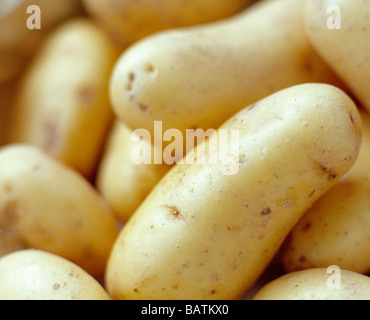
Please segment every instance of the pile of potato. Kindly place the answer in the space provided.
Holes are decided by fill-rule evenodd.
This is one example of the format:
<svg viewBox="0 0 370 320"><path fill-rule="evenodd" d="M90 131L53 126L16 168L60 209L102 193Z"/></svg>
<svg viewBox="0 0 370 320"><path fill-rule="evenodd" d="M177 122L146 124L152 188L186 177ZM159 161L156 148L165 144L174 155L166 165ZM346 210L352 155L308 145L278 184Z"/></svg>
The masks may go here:
<svg viewBox="0 0 370 320"><path fill-rule="evenodd" d="M142 0L2 0L0 7L0 299L173 300L256 300L311 299L370 300L370 42L370 2L341 0ZM149 164L135 164L131 153L140 145L161 154L184 149L186 141L166 137L158 146L156 125L159 121L163 132L174 129L184 138L189 129L218 130L189 151L179 163L155 162L152 153ZM230 174L224 163L186 163L187 159L212 152L211 145L226 131L238 131L238 150L231 155L237 170ZM151 139L141 139L135 134L140 130L150 133ZM41 28L29 28L29 21L40 22ZM29 11L29 6L37 6L40 11Z"/></svg>

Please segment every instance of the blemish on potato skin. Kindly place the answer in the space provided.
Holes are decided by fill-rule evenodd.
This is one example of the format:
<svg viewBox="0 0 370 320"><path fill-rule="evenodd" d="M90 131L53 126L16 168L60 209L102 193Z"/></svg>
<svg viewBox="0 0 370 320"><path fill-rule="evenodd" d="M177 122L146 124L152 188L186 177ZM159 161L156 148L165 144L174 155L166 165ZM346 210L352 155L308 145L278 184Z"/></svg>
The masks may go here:
<svg viewBox="0 0 370 320"><path fill-rule="evenodd" d="M167 205L163 205L161 206L170 210L170 214L173 216L177 216L176 217L181 215L180 211L176 208L177 207Z"/></svg>
<svg viewBox="0 0 370 320"><path fill-rule="evenodd" d="M302 228L302 231L306 231L310 229L311 228L311 224L312 223L308 222L304 224Z"/></svg>
<svg viewBox="0 0 370 320"><path fill-rule="evenodd" d="M265 216L271 214L272 211L271 210L268 206L267 208L263 209L261 213L262 216Z"/></svg>
<svg viewBox="0 0 370 320"><path fill-rule="evenodd" d="M329 181L333 180L337 177L337 173L332 169L325 166L324 164L320 163L320 169L326 174Z"/></svg>
<svg viewBox="0 0 370 320"><path fill-rule="evenodd" d="M8 226L15 225L19 219L19 215L18 214L20 206L18 201L17 200L13 200L8 202L7 202L3 209L0 211L1 224Z"/></svg>

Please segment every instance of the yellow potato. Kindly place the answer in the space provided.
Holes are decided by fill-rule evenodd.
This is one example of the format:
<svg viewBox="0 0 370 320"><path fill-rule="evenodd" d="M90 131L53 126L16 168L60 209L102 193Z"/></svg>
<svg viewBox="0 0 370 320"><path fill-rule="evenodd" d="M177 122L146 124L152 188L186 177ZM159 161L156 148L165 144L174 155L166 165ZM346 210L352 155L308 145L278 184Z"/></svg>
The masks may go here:
<svg viewBox="0 0 370 320"><path fill-rule="evenodd" d="M338 265L340 268L364 274L370 271L370 166L370 120L369 115L362 112L363 128L363 137L359 155L353 167L346 176L341 179L329 192L319 199L295 226L287 240L282 251L282 261L285 268L288 272L304 269L318 267L326 268L331 265Z"/></svg>
<svg viewBox="0 0 370 320"><path fill-rule="evenodd" d="M40 147L59 160L90 178L95 170L102 146L113 115L108 94L108 86L111 70L117 57L118 51L109 38L92 22L83 18L66 22L51 34L33 62L30 68L23 78L16 103L13 122L11 126L11 141L30 144Z"/></svg>
<svg viewBox="0 0 370 320"><path fill-rule="evenodd" d="M229 166L221 155L227 146L221 144L218 164L196 162L192 165L187 162L192 153L187 154L184 164L176 164L156 186L124 227L116 241L108 262L105 276L107 292L115 299L240 299L251 287L271 260L289 232L308 207L333 185L351 167L357 156L360 143L361 120L355 105L349 97L336 87L323 84L303 84L280 91L241 111L221 126L217 134L206 141L206 154L225 129L232 139L232 129L238 130L240 139L234 139ZM204 145L200 144L196 149L197 160L202 153L197 151Z"/></svg>
<svg viewBox="0 0 370 320"><path fill-rule="evenodd" d="M125 223L152 189L168 170L169 166L165 164L135 164L132 159L132 149L138 144L131 139L132 131L120 121L116 121L109 137L106 143L106 147L98 169L96 183L97 188L101 193L115 213L117 218L122 222Z"/></svg>
<svg viewBox="0 0 370 320"><path fill-rule="evenodd" d="M83 269L69 261L59 256L39 250L29 249L15 252L0 258L0 300L110 300L109 295L97 281Z"/></svg>
<svg viewBox="0 0 370 320"><path fill-rule="evenodd" d="M346 270L334 270L322 268L314 268L286 274L274 280L267 284L261 289L257 293L252 300L370 300L370 278L360 274Z"/></svg>
<svg viewBox="0 0 370 320"><path fill-rule="evenodd" d="M160 119L163 123L163 131L174 128L181 130L185 137L185 130L193 128L216 128L242 108L279 90L297 84L311 82L321 82L330 83L335 80L332 72L326 67L313 50L305 35L303 22L301 1L292 0L277 0L275 1L261 1L237 16L205 26L166 31L137 43L124 52L116 64L112 75L110 92L112 105L118 117L132 129L146 128L153 134L153 122Z"/></svg>
<svg viewBox="0 0 370 320"><path fill-rule="evenodd" d="M124 0L83 0L82 2L88 13L100 21L103 25L121 45L126 46L143 38L161 30L194 25L206 23L228 17L244 9L254 1L252 0L166 0L146 1Z"/></svg>
<svg viewBox="0 0 370 320"><path fill-rule="evenodd" d="M79 0L0 0L0 84L7 82L20 73L25 66L38 49L44 39L51 30L64 20L81 13L81 8ZM40 13L41 29L27 29L27 23L28 19L34 22L33 18L34 12L27 13L27 8L32 5L37 5L40 9Z"/></svg>
<svg viewBox="0 0 370 320"><path fill-rule="evenodd" d="M351 90L368 111L370 111L370 40L370 20L369 16L370 8L370 1L328 0L307 0L305 9L306 25L307 33L311 42L321 56Z"/></svg>
<svg viewBox="0 0 370 320"><path fill-rule="evenodd" d="M110 209L97 192L81 175L50 157L33 146L19 145L10 145L0 148L0 228L5 236L5 246L10 242L13 248L15 239L19 246L34 248L54 253L66 258L82 267L91 274L101 275L104 270L109 253L118 233L117 223ZM0 251L5 252L10 248L5 247Z"/></svg>

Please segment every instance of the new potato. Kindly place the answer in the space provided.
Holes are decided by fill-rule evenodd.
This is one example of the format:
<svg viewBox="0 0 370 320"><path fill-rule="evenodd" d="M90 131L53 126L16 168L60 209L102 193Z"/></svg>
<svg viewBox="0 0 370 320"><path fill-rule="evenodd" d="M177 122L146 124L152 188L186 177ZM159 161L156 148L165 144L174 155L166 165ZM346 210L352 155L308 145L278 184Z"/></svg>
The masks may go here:
<svg viewBox="0 0 370 320"><path fill-rule="evenodd" d="M93 275L102 275L107 259L118 232L116 220L110 209L102 198L82 176L73 170L63 165L35 147L27 145L8 145L0 149L0 229L5 239L0 242L6 248L0 248L0 252L8 252L16 246L43 250L57 254L77 264Z"/></svg>
<svg viewBox="0 0 370 320"><path fill-rule="evenodd" d="M124 0L83 0L84 7L90 15L98 20L112 35L122 46L126 46L161 30L197 25L225 18L237 13L244 9L254 1L252 0L166 0L146 1Z"/></svg>
<svg viewBox="0 0 370 320"><path fill-rule="evenodd" d="M132 131L124 124L120 121L116 121L106 142L105 149L100 163L98 169L96 181L96 186L115 213L117 218L122 222L125 223L153 188L169 169L169 166L165 164L135 164L132 158L133 149L139 144L131 139ZM148 145L151 149L155 146ZM145 141L142 143L151 143Z"/></svg>
<svg viewBox="0 0 370 320"><path fill-rule="evenodd" d="M370 119L368 113L362 112L363 136L359 155L353 167L331 190L317 201L296 225L290 234L282 250L282 262L287 272L310 268L319 267L325 268L331 265L336 265L343 269L365 274L370 271L370 160Z"/></svg>
<svg viewBox="0 0 370 320"><path fill-rule="evenodd" d="M75 264L59 256L39 250L29 249L15 252L0 258L0 300L110 300L109 296L103 288L92 276Z"/></svg>
<svg viewBox="0 0 370 320"><path fill-rule="evenodd" d="M367 110L370 111L370 40L370 2L358 0L354 1L342 0L306 0L304 11L305 15L306 31L310 41L320 55L337 74L356 96ZM339 29L334 29L328 28L327 23L328 20L336 24L339 22ZM332 8L331 17L328 13L328 8Z"/></svg>
<svg viewBox="0 0 370 320"><path fill-rule="evenodd" d="M229 155L237 158L231 169L238 169L237 174L226 174L225 163L209 164L205 163L177 164L166 174L140 206L122 230L113 247L106 269L106 289L113 299L239 299L253 285L276 253L286 236L305 211L345 173L350 169L356 159L360 144L361 119L352 100L338 88L323 84L305 84L292 87L276 93L245 109L228 120L220 129L239 129L238 153ZM215 134L206 144L206 153L211 142L219 137Z"/></svg>
<svg viewBox="0 0 370 320"><path fill-rule="evenodd" d="M175 128L181 130L185 137L185 129L200 128L205 129L216 128L242 108L279 90L297 84L311 82L320 82L331 83L336 82L335 77L314 51L305 35L302 4L295 0L260 1L238 15L212 24L177 30L165 31L138 42L125 51L115 65L111 80L110 93L113 108L118 117L132 129L144 128L150 131L153 137L153 121L162 120L164 130Z"/></svg>
<svg viewBox="0 0 370 320"><path fill-rule="evenodd" d="M11 126L10 141L18 143L26 143L40 147L60 161L77 170L87 177L92 177L98 161L103 143L113 117L108 94L108 86L111 70L118 55L118 50L107 35L97 26L87 18L77 18L65 22L49 36L22 79L17 98Z"/></svg>
<svg viewBox="0 0 370 320"><path fill-rule="evenodd" d="M340 270L340 274L336 275L325 268L313 268L305 270L299 271L286 274L274 280L267 284L261 289L257 293L252 300L370 300L370 278L366 276L347 270ZM334 286L339 284L339 288Z"/></svg>

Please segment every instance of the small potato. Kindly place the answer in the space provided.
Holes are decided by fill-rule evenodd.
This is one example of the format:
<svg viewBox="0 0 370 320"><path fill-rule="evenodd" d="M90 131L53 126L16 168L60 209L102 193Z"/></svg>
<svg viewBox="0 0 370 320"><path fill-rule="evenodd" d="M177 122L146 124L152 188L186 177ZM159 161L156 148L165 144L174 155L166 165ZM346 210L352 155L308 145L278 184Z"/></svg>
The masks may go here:
<svg viewBox="0 0 370 320"><path fill-rule="evenodd" d="M370 34L370 1L326 0L306 0L305 11L306 30L312 44L320 55L337 74L356 96L363 106L370 112Z"/></svg>
<svg viewBox="0 0 370 320"><path fill-rule="evenodd" d="M174 128L182 131L184 138L186 129L199 128L206 130L210 128L217 128L230 117L243 108L281 89L300 83L315 82L336 83L334 74L318 57L309 43L304 30L301 1L291 0L277 0L275 1L261 1L237 16L211 24L178 30L165 31L136 43L124 52L116 64L112 75L110 90L112 105L116 115L132 129L145 128L154 136L153 122L161 119L164 131Z"/></svg>
<svg viewBox="0 0 370 320"><path fill-rule="evenodd" d="M370 157L370 116L362 111L363 137L359 155L353 167L331 190L317 201L305 214L292 231L287 239L282 251L282 261L285 269L289 272L310 268L319 267L325 268L331 265L336 265L343 269L365 274L370 272Z"/></svg>
<svg viewBox="0 0 370 320"><path fill-rule="evenodd" d="M166 0L146 1L124 0L83 0L82 2L87 11L94 17L98 19L102 24L122 46L126 46L161 30L188 26L206 23L228 17L244 9L254 1L252 0Z"/></svg>
<svg viewBox="0 0 370 320"><path fill-rule="evenodd" d="M125 223L157 183L163 176L169 170L170 166L163 164L135 164L132 159L132 149L138 144L131 139L132 131L124 124L120 121L116 121L109 137L107 141L105 150L97 172L96 186L115 213L116 216L121 222Z"/></svg>
<svg viewBox="0 0 370 320"><path fill-rule="evenodd" d="M294 272L286 274L274 280L267 284L261 289L257 293L252 300L370 300L370 277L346 270L318 268L314 268L301 271Z"/></svg>
<svg viewBox="0 0 370 320"><path fill-rule="evenodd" d="M39 250L29 249L15 252L0 258L0 300L110 300L110 297L100 284L92 276L75 264L63 258L53 254Z"/></svg>
<svg viewBox="0 0 370 320"><path fill-rule="evenodd" d="M304 212L344 174L351 168L357 156L361 139L361 121L357 108L351 99L338 88L323 84L306 84L294 86L278 92L241 111L221 126L217 134L206 140L187 155L182 164L176 164L160 181L123 228L113 247L106 269L106 289L113 299L213 299L237 299L242 297L252 286L273 258L287 235ZM229 139L233 139L230 165L225 164L225 159L216 163L187 162L191 154L199 160L201 147L208 153L221 135L222 129L226 130ZM230 145L220 145L220 155ZM233 138L232 129L238 132L240 138Z"/></svg>
<svg viewBox="0 0 370 320"><path fill-rule="evenodd" d="M108 256L118 233L117 223L111 210L92 186L79 174L73 170L63 165L33 146L19 145L9 145L0 149L0 229L5 239L0 242L6 245L35 248L57 254L77 264L93 275L99 275L103 273ZM9 247L4 247L0 252L10 252Z"/></svg>
<svg viewBox="0 0 370 320"><path fill-rule="evenodd" d="M108 86L111 70L118 54L117 48L111 41L97 26L87 19L83 18L77 18L64 23L50 35L32 63L29 69L22 80L17 99L11 127L10 140L14 143L26 143L37 146L46 151L60 161L77 170L88 178L92 176L97 164L107 131L111 123L113 115L108 94Z"/></svg>
<svg viewBox="0 0 370 320"><path fill-rule="evenodd" d="M0 85L12 80L15 76L19 75L31 58L37 51L49 32L64 20L82 13L80 0L0 0ZM27 8L32 5L37 5L40 9L41 29L27 29L27 20L32 18L33 13L27 13Z"/></svg>

